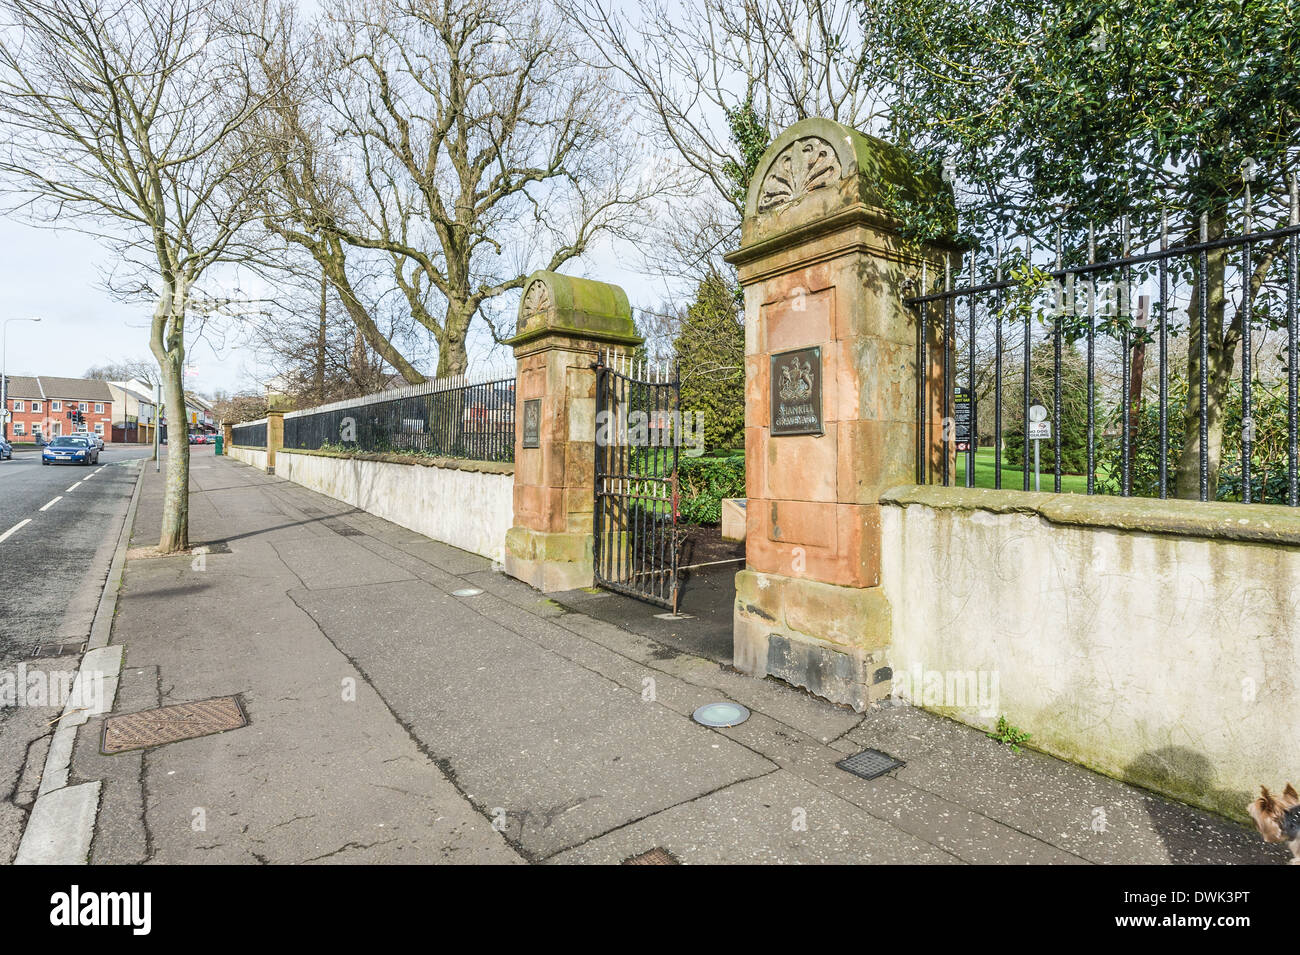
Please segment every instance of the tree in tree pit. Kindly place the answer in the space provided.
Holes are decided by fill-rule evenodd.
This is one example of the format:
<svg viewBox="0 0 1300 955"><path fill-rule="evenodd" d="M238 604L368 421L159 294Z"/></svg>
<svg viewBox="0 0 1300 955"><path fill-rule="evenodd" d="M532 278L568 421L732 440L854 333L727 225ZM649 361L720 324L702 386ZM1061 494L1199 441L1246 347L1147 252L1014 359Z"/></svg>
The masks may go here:
<svg viewBox="0 0 1300 955"><path fill-rule="evenodd" d="M262 43L252 24L215 0L0 0L5 26L0 35L0 174L15 207L36 222L81 230L100 238L118 255L112 288L123 297L153 301L149 345L160 369L166 413L175 424L183 423L186 316L218 308L220 300L202 290L201 282L215 266L247 259L253 251L243 242L250 209L247 196L261 187L264 162L255 150L239 148L236 134L258 109L262 98L240 79L249 74L241 60ZM169 449L159 550L166 553L188 548L189 449L185 440L171 441Z"/></svg>

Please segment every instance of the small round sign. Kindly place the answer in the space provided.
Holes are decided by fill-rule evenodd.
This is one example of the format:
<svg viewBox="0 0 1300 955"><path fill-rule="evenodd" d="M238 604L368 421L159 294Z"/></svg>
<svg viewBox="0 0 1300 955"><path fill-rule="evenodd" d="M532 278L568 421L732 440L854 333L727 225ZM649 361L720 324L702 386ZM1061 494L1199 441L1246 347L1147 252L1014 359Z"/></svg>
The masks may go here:
<svg viewBox="0 0 1300 955"><path fill-rule="evenodd" d="M1029 420L1035 422L1041 422L1046 420L1048 416L1048 411L1043 405L1035 404L1029 408Z"/></svg>
<svg viewBox="0 0 1300 955"><path fill-rule="evenodd" d="M702 725L721 728L734 726L744 722L749 718L750 712L747 708L739 704L728 702L716 702L703 705L696 709L693 714L693 719Z"/></svg>

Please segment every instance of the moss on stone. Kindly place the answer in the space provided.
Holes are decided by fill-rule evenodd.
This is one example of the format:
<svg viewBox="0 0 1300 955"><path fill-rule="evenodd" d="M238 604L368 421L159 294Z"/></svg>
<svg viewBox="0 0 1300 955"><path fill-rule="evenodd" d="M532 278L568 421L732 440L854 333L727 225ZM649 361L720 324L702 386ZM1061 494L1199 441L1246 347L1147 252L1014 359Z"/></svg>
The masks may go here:
<svg viewBox="0 0 1300 955"><path fill-rule="evenodd" d="M881 504L900 506L918 505L940 510L977 511L1000 514L1036 514L1051 523L1065 526L1094 527L1141 533L1300 546L1300 512L1280 505L1109 497L973 488L910 485L891 489L881 496Z"/></svg>
<svg viewBox="0 0 1300 955"><path fill-rule="evenodd" d="M280 448L277 453L357 460L458 470L481 473L513 474L516 466L511 462L496 462L385 452L341 451Z"/></svg>

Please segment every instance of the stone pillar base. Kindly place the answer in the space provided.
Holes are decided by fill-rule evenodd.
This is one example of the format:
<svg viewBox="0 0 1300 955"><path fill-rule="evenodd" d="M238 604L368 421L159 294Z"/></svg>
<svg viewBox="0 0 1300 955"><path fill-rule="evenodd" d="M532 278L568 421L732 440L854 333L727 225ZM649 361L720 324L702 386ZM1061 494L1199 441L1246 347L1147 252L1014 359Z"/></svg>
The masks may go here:
<svg viewBox="0 0 1300 955"><path fill-rule="evenodd" d="M891 610L881 587L855 588L746 569L737 573L733 626L734 665L743 673L757 677L774 676L838 704L847 704L859 712L890 695L892 673L885 662L891 634Z"/></svg>
<svg viewBox="0 0 1300 955"><path fill-rule="evenodd" d="M507 532L505 559L505 572L543 592L556 592L592 586L594 581L593 538L591 534L537 531L527 527L515 526Z"/></svg>

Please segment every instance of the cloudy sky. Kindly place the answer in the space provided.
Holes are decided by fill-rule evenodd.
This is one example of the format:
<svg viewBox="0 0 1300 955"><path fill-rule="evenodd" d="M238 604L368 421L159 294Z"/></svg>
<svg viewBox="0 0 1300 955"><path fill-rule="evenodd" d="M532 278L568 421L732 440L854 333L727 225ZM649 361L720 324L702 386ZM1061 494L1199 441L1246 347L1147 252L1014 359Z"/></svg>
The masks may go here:
<svg viewBox="0 0 1300 955"><path fill-rule="evenodd" d="M132 358L153 360L148 347L149 307L119 303L104 287L103 274L112 264L111 254L97 240L74 231L40 228L0 215L0 320L39 315L41 323L17 321L7 324L6 370L9 374L79 376L92 366ZM240 343L238 327L220 336L206 336L187 342L191 367L189 386L203 393L256 388L269 374L246 343ZM637 307L649 307L661 300L664 290L651 278L636 271L629 250L606 246L567 271L621 284ZM490 341L480 330L478 348L471 347L472 356L496 368L504 356L490 353Z"/></svg>

